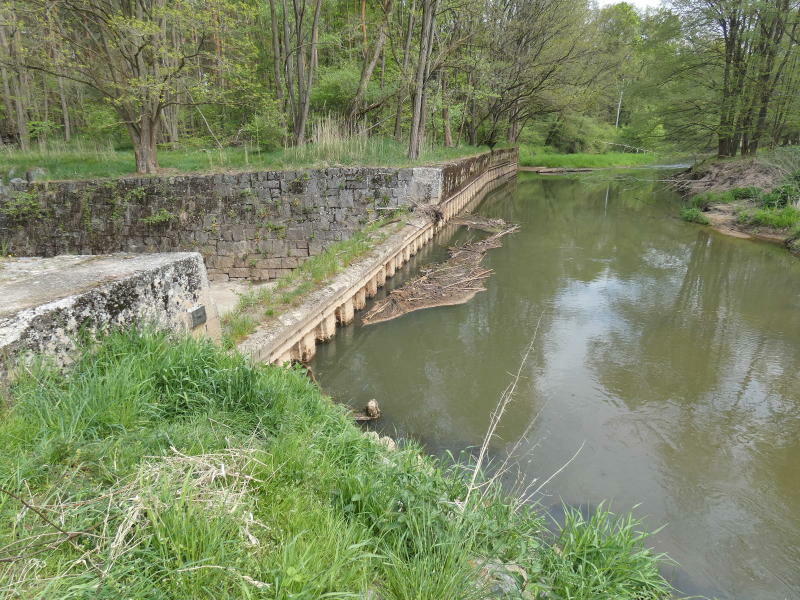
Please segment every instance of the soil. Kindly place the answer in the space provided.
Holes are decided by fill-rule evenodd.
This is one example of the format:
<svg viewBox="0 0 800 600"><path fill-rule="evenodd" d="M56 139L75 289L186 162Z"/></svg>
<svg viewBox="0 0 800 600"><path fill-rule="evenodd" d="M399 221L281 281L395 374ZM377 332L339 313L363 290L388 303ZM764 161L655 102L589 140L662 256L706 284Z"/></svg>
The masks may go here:
<svg viewBox="0 0 800 600"><path fill-rule="evenodd" d="M705 192L723 192L734 188L755 187L768 190L780 184L786 173L776 166L770 165L753 158L744 159L706 160L679 174L673 181L678 192L690 197ZM790 241L792 236L789 231L742 224L738 222L737 215L742 209L755 208L755 204L751 201L744 200L730 203L713 204L703 213L712 228L726 235L747 239L759 239L784 245L794 253L800 255L800 245L795 241Z"/></svg>
<svg viewBox="0 0 800 600"><path fill-rule="evenodd" d="M727 160L710 160L704 161L677 175L674 181L679 192L691 196L710 191L721 192L736 188L751 187L770 189L777 185L786 174L777 167L761 162L757 159L729 159Z"/></svg>

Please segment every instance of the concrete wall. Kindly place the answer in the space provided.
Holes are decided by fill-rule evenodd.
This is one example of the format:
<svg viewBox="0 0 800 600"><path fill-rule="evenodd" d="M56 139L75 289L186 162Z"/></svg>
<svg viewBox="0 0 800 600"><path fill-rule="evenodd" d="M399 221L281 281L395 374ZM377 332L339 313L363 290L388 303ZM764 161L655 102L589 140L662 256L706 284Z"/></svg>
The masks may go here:
<svg viewBox="0 0 800 600"><path fill-rule="evenodd" d="M0 239L6 252L24 256L53 256L61 254L102 254L114 252L138 252L196 251L202 253L211 280L245 279L272 280L291 270L332 243L348 238L385 209L410 206L419 203L439 203L494 165L516 160L516 151L502 150L456 161L441 166L403 169L383 168L338 168L280 172L272 171L60 182L18 183L0 187Z"/></svg>
<svg viewBox="0 0 800 600"><path fill-rule="evenodd" d="M149 324L170 330L182 330L218 339L220 334L218 315L208 293L208 280L201 256L196 253L147 254L146 255L62 256L51 258L13 258L4 260L0 266L0 376L5 376L10 364L20 356L43 353L55 358L60 364L67 362L76 346L76 340L80 332L92 334L114 327Z"/></svg>

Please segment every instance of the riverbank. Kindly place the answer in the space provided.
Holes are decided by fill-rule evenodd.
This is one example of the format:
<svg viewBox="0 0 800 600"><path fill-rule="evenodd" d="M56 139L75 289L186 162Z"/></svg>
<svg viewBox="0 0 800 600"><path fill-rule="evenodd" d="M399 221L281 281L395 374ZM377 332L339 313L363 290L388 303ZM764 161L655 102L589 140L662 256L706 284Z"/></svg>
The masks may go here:
<svg viewBox="0 0 800 600"><path fill-rule="evenodd" d="M644 166L657 163L662 158L654 153L613 152L603 153L577 153L569 154L554 152L546 148L539 147L522 144L519 148L520 166L541 169L562 169L569 171L599 168Z"/></svg>
<svg viewBox="0 0 800 600"><path fill-rule="evenodd" d="M754 158L703 161L680 175L676 180L678 189L688 198L688 205L681 210L681 217L685 220L708 226L724 234L747 239L759 239L784 245L794 254L800 255L800 165L795 158L784 151L782 156L758 159Z"/></svg>
<svg viewBox="0 0 800 600"><path fill-rule="evenodd" d="M574 510L554 535L548 534L542 517L479 475L474 487L470 467L430 459L414 443L390 444L362 434L342 407L331 403L301 370L255 365L208 342L153 333L117 333L86 349L66 375L43 365L23 374L8 392L0 426L2 492L0 496L0 590L9 598L54 598L90 592L94 597L225 598L259 597L280 598L358 597L390 600L460 598L537 598L544 593L586 600L609 594L617 598L668 598L671 591L657 571L661 559L647 550L638 523L600 510L588 520Z"/></svg>

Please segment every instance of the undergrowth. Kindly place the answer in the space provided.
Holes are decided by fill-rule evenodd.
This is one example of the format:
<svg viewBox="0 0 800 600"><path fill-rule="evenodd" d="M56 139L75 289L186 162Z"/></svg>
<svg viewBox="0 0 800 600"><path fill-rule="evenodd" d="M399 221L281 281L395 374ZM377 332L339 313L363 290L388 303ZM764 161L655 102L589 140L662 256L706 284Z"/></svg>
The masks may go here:
<svg viewBox="0 0 800 600"><path fill-rule="evenodd" d="M495 597L479 572L486 559L526 572L503 598L642 599L669 598L670 589L658 572L659 558L646 549L646 538L635 521L600 511L587 522L572 512L553 540L542 533L542 518L529 506L513 502L494 484L465 504L470 472L466 464L428 458L412 443L393 451L362 434L340 406L332 404L300 370L256 365L209 342L149 332L115 333L87 349L66 374L42 363L25 370L10 388L0 424L0 596L7 598L269 599L372 598L387 600L448 600Z"/></svg>

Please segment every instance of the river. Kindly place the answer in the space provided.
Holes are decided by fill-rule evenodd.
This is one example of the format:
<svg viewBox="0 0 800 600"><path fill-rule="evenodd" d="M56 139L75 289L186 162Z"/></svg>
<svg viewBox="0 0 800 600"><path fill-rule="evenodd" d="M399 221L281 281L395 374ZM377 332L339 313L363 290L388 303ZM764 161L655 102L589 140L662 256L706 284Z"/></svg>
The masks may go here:
<svg viewBox="0 0 800 600"><path fill-rule="evenodd" d="M557 518L561 502L591 508L606 500L615 512L633 511L649 529L666 526L650 540L657 551L669 554L678 564L664 572L681 592L728 599L769 600L800 597L800 261L778 246L728 237L676 218L680 199L656 180L664 173L640 170L622 179L611 171L576 177L524 174L488 195L475 212L520 224L521 230L488 254L484 264L495 271L485 290L467 304L418 311L382 324L342 328L329 344L320 345L312 366L322 388L336 400L360 407L375 397L385 414L376 428L390 435L418 439L431 453L458 452L481 443L492 410L538 328L519 388L491 450L494 459L503 458L526 430L530 431L514 457L523 477L547 482L536 500ZM423 261L441 258L453 235L445 235L400 274L407 277ZM456 239L478 235L460 231Z"/></svg>

